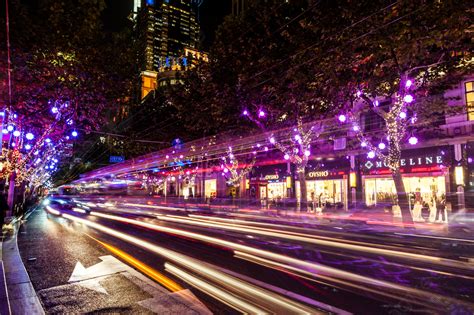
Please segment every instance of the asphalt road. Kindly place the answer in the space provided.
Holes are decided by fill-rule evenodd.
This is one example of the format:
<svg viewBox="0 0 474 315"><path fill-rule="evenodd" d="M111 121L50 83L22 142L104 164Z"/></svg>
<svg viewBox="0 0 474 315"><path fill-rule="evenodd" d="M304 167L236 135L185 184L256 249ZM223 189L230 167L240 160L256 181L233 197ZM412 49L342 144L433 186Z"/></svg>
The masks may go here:
<svg viewBox="0 0 474 315"><path fill-rule="evenodd" d="M350 220L320 219L313 215L220 210L212 212L197 208L185 210L162 204L151 198L126 198L114 196L78 196L56 198L36 211L21 228L18 240L21 255L36 290L44 293L39 295L48 312L54 313L58 306L49 290L70 283L71 275L79 261L86 268L102 263L100 257L113 256L144 273L150 268L165 278L150 276L165 294L187 289L212 312L217 314L246 312L307 313L405 314L410 313L443 314L456 312L474 313L474 240L447 236L436 230L422 233ZM137 294L136 283L119 285L121 280L115 278L105 290L111 293L115 283L123 290L106 301L96 301L85 293L79 295L97 305L88 309L110 309L122 313L144 311L142 300L150 299L150 293ZM76 289L65 286L62 295ZM157 308L145 308L156 313L161 303ZM113 309L115 303L121 306Z"/></svg>

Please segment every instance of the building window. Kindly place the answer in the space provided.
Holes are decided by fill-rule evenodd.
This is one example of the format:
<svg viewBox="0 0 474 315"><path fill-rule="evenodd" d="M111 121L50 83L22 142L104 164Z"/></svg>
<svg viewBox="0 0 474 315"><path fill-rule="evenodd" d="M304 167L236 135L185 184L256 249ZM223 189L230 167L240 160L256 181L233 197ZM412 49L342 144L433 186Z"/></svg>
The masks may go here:
<svg viewBox="0 0 474 315"><path fill-rule="evenodd" d="M465 91L466 101L468 116L468 120L474 120L474 81L470 81L465 83Z"/></svg>

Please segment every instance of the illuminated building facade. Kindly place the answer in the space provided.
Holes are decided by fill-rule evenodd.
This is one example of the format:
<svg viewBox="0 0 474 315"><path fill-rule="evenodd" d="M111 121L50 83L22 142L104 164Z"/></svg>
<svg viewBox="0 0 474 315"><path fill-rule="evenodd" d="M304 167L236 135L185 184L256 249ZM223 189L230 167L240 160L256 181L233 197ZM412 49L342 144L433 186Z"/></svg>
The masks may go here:
<svg viewBox="0 0 474 315"><path fill-rule="evenodd" d="M177 71L183 70L194 63L197 58L204 59L204 56L197 50L199 42L200 29L196 18L194 1L188 0L135 0L133 16L134 18L139 48L139 54L138 58L141 72L141 98L143 99L148 93L156 88L159 84L161 73ZM173 75L168 73L162 77L171 82Z"/></svg>

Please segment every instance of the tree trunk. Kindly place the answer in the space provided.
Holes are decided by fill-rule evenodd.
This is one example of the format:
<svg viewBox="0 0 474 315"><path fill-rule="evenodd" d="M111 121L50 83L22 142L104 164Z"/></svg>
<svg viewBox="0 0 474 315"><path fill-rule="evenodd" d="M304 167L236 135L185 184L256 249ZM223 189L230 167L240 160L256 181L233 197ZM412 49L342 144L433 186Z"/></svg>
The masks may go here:
<svg viewBox="0 0 474 315"><path fill-rule="evenodd" d="M413 227L413 220L411 212L409 207L408 196L405 190L401 173L399 169L392 171L392 176L395 186L397 193L398 203L401 209L402 221L405 227Z"/></svg>
<svg viewBox="0 0 474 315"><path fill-rule="evenodd" d="M303 168L304 169L299 169L297 170L298 174L298 177L300 185L300 200L299 198L300 207L301 211L307 211L308 209L307 196L307 189L305 175L305 169Z"/></svg>

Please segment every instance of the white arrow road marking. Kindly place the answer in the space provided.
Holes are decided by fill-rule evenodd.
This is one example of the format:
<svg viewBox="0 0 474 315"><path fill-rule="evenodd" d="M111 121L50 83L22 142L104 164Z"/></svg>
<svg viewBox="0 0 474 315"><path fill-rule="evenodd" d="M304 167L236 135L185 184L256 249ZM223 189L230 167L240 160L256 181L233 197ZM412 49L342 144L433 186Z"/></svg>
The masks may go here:
<svg viewBox="0 0 474 315"><path fill-rule="evenodd" d="M67 282L75 282L82 281L104 276L110 275L128 270L127 266L112 256L109 255L98 257L103 261L90 267L86 268L78 261L76 265L71 276Z"/></svg>
<svg viewBox="0 0 474 315"><path fill-rule="evenodd" d="M75 284L85 288L101 293L109 295L105 288L101 285L99 281L102 280L103 280L103 278L99 279L100 278L97 278L93 279L82 281Z"/></svg>

